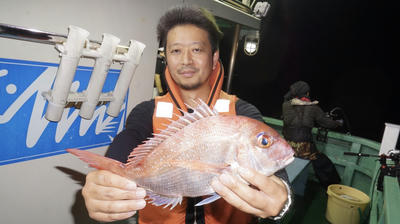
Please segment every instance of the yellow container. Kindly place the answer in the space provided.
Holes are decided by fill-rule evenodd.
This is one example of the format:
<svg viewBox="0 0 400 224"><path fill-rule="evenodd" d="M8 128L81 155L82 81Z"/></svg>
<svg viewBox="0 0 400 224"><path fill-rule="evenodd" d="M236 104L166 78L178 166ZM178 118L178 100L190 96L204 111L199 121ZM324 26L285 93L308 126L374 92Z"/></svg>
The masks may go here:
<svg viewBox="0 0 400 224"><path fill-rule="evenodd" d="M359 224L360 220L360 213L361 215L368 204L369 204L370 200L369 196L362 192L354 188L344 185L334 184L329 186L327 192L328 196L327 207L325 216L328 221L333 224Z"/></svg>

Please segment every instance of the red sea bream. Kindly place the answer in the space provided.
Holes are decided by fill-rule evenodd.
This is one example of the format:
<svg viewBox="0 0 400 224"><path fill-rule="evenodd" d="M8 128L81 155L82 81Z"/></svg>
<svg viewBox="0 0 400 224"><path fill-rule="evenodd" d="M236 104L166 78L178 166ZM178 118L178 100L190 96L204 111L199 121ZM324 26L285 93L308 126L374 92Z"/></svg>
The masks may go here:
<svg viewBox="0 0 400 224"><path fill-rule="evenodd" d="M126 164L90 152L77 149L68 149L67 151L77 156L91 166L98 169L107 170L135 181L140 186L146 189L150 202L158 206L165 205L165 207L171 205L171 209L182 201L182 197L196 197L206 195L213 195L198 204L200 205L209 203L219 198L210 185L212 178L224 172L231 172L238 176L236 169L239 165L252 168L265 175L271 175L283 168L293 161L293 151L283 138L273 129L264 123L244 116L224 115L219 115L217 111L211 109L202 100L192 114L184 111L184 116L170 123L167 128L133 149Z"/></svg>

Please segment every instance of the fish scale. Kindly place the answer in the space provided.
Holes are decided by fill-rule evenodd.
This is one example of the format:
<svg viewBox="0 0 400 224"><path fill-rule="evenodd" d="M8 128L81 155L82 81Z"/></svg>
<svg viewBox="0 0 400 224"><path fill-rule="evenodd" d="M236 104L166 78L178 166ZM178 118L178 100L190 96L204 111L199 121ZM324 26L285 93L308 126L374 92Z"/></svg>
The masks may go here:
<svg viewBox="0 0 400 224"><path fill-rule="evenodd" d="M171 209L182 201L182 197L195 197L207 195L211 196L198 204L210 203L219 198L210 185L211 180L223 172L230 172L234 175L239 175L235 168L239 165L254 169L265 175L271 175L289 164L293 159L293 150L276 131L262 122L247 117L232 115L219 115L217 111L210 109L204 102L200 101L198 105L191 114L183 111L184 115L176 120L171 122L166 128L147 140L132 151L126 164L86 151L75 149L66 150L75 155L93 167L110 171L133 180L140 186L147 190L150 203L160 206L167 206L171 205Z"/></svg>

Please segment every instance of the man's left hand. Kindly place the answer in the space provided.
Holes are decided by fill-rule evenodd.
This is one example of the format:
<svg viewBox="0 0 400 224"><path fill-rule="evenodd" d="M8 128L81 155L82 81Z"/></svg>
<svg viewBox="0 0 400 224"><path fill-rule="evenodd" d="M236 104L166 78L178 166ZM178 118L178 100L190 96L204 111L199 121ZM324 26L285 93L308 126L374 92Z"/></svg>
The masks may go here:
<svg viewBox="0 0 400 224"><path fill-rule="evenodd" d="M285 186L281 179L273 175L271 176L266 176L252 169L239 167L240 176L250 184L248 185L239 179L239 178L227 173L223 173L218 177L213 179L211 185L216 192L230 204L247 213L263 218L273 216L277 216L283 208L289 196Z"/></svg>

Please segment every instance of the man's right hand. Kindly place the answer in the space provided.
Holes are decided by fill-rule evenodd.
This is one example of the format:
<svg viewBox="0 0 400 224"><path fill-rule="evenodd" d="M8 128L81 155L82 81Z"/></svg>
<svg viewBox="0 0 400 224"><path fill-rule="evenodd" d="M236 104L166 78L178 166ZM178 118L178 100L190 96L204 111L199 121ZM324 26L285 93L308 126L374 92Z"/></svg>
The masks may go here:
<svg viewBox="0 0 400 224"><path fill-rule="evenodd" d="M90 217L98 221L108 222L126 219L132 216L139 210L145 207L146 203L144 199L146 193L144 189L137 186L135 182L128 179L104 170L95 170L87 174L85 184L82 190L82 194L85 200L86 207Z"/></svg>

